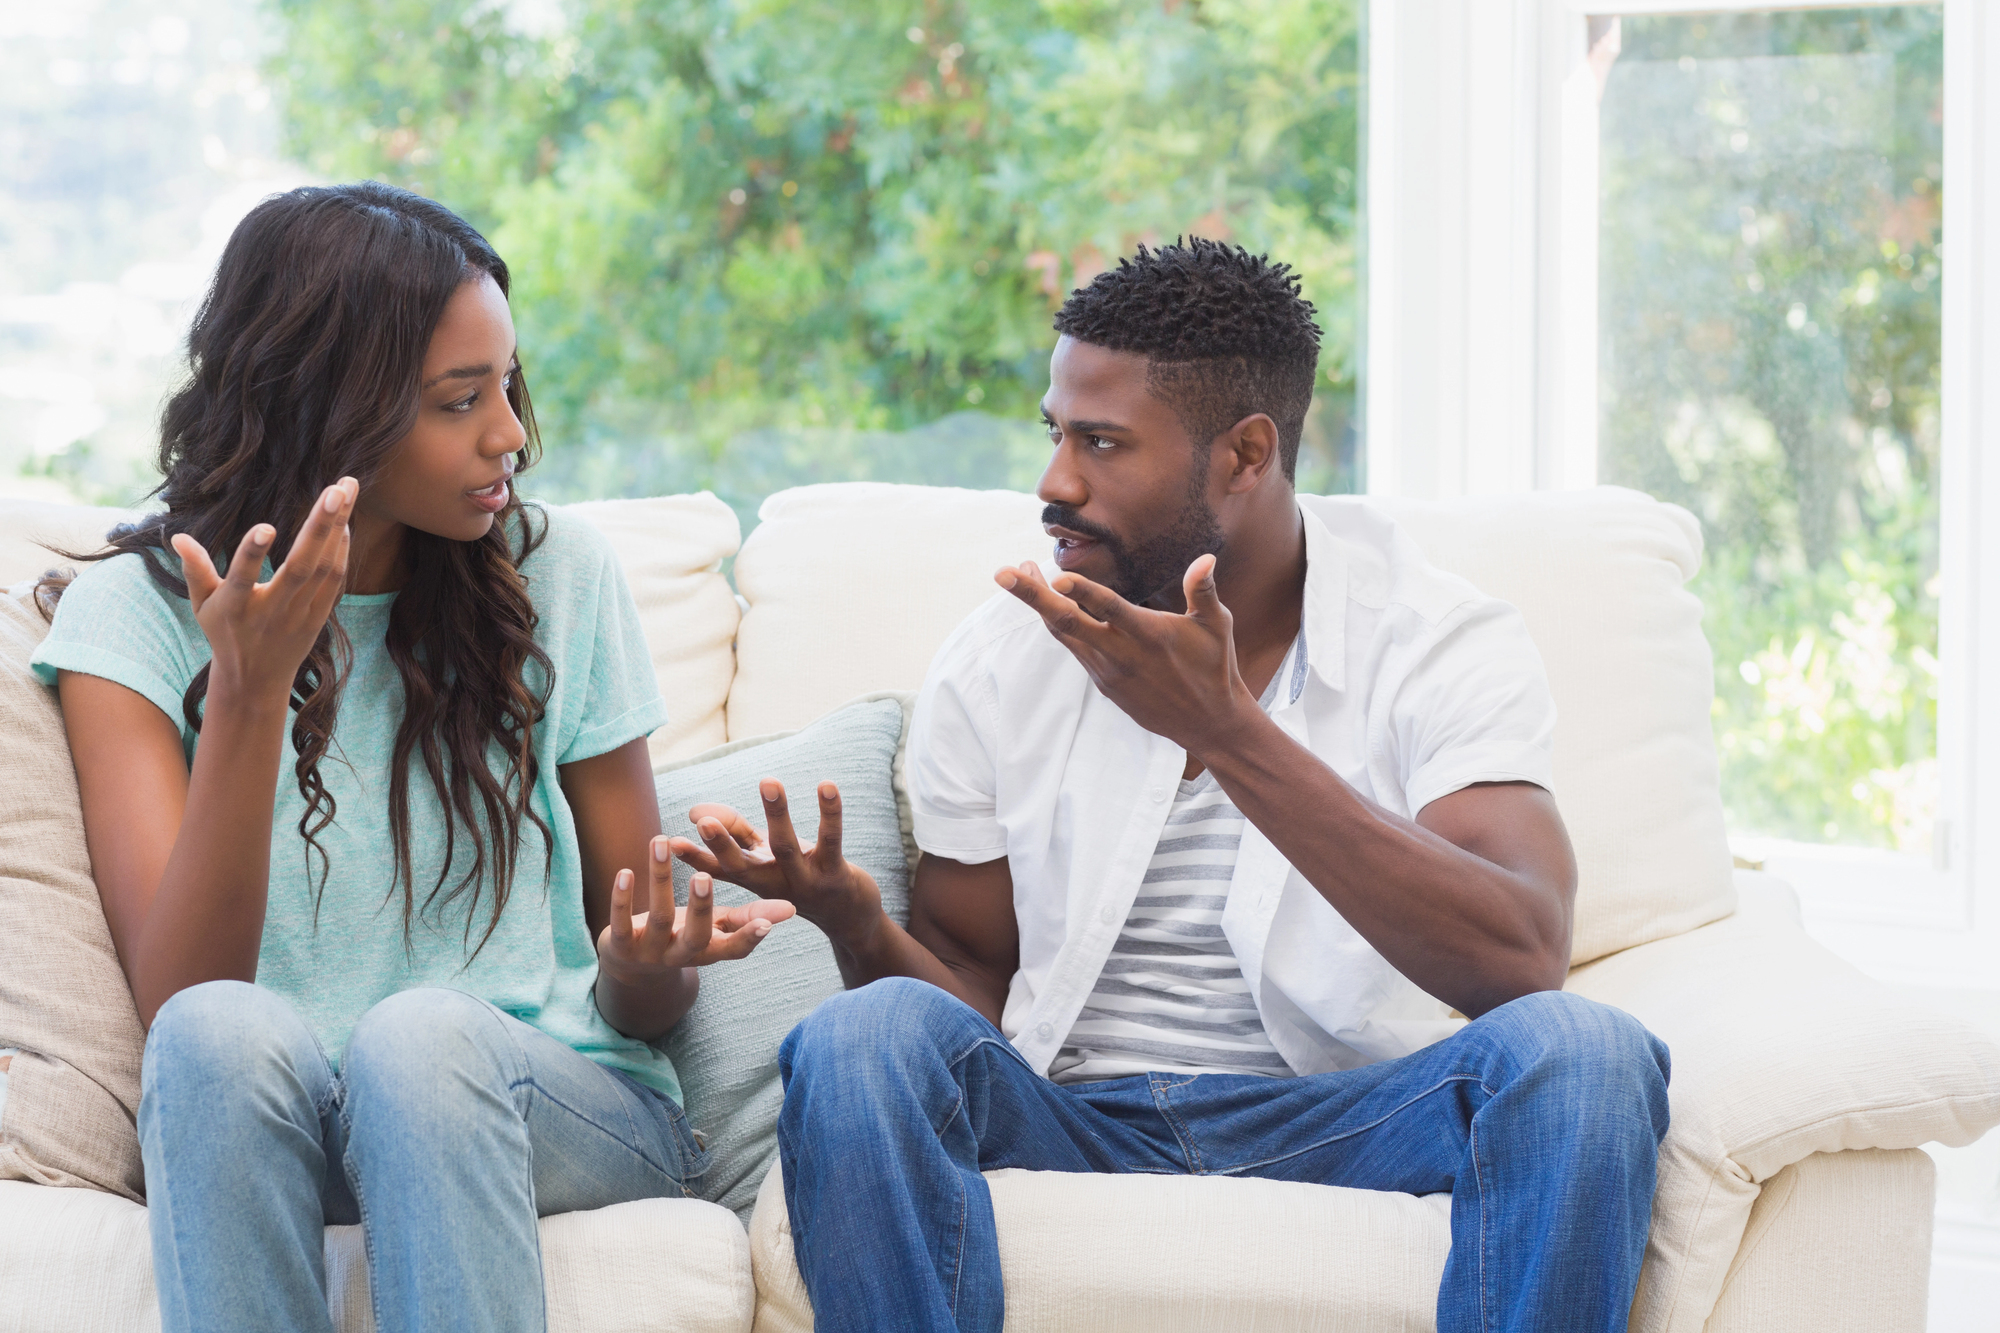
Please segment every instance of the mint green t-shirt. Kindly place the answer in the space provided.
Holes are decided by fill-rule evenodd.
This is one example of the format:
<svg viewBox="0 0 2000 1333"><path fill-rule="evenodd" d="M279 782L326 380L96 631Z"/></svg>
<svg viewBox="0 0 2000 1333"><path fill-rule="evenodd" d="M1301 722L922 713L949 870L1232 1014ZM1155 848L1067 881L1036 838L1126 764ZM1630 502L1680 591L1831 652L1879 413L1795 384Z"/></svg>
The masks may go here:
<svg viewBox="0 0 2000 1333"><path fill-rule="evenodd" d="M403 710L403 687L385 640L395 594L343 596L335 613L351 640L354 658L320 776L337 802L336 822L317 835L330 864L315 912L317 869L297 828L305 804L295 781L289 728L278 781L266 916L256 981L293 1004L336 1065L357 1019L375 1003L402 990L436 985L470 992L598 1062L679 1100L679 1083L665 1055L612 1029L595 1007L596 953L583 911L580 855L574 819L558 782L558 766L606 753L665 724L666 714L629 590L608 544L584 519L533 506L528 512L547 536L519 570L540 620L534 635L553 667L553 686L534 738L540 769L531 804L552 831L552 860L540 832L524 820L510 899L490 939L478 947L491 913L492 885L483 883L467 937L468 894L413 918L407 949L389 810L390 763ZM121 683L154 703L179 727L190 762L199 739L183 722L182 695L212 653L188 603L161 590L134 553L88 566L64 593L49 633L31 660L38 675L52 685L60 668ZM420 908L443 865L445 815L420 756L413 755L408 783L411 853ZM468 864L467 830L461 829L448 892ZM527 683L538 689L542 678L531 662Z"/></svg>

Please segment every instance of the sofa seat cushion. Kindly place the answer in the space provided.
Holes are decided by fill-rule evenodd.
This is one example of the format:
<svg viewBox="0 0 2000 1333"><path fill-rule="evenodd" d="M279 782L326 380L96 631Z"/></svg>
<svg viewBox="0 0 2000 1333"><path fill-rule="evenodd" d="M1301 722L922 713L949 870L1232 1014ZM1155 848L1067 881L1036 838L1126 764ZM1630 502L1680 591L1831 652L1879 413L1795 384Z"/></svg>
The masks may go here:
<svg viewBox="0 0 2000 1333"><path fill-rule="evenodd" d="M648 1200L542 1219L540 1229L550 1333L745 1333L752 1325L755 1294L747 1239L738 1220L724 1208L694 1200ZM146 1209L127 1200L95 1191L55 1189L21 1182L0 1182L0 1328L78 1333L139 1333L159 1329ZM365 1254L360 1227L334 1227L326 1230L326 1266L330 1305L338 1333L372 1333L375 1325L368 1298Z"/></svg>
<svg viewBox="0 0 2000 1333"><path fill-rule="evenodd" d="M1433 1328L1436 1297L1450 1243L1449 1194L1415 1195L1218 1176L1097 1175L1005 1170L986 1173L994 1204L1006 1293L1008 1333L1209 1333L1224 1329L1279 1333L1412 1333ZM810 1304L796 1266L779 1168L766 1177L750 1232L759 1296L756 1333L805 1333L814 1327Z"/></svg>
<svg viewBox="0 0 2000 1333"><path fill-rule="evenodd" d="M1795 897L1768 877L1739 871L1743 908L1723 922L1616 954L1572 972L1566 988L1635 1015L1671 1048L1670 1128L1661 1148L1652 1226L1631 1322L1632 1333L1700 1333L1716 1311L1763 1188L1787 1168L1816 1154L1912 1149L1933 1141L1962 1147L2000 1123L2000 1048L1973 1024L1909 1001L1897 990L1867 978L1810 939L1797 922Z"/></svg>

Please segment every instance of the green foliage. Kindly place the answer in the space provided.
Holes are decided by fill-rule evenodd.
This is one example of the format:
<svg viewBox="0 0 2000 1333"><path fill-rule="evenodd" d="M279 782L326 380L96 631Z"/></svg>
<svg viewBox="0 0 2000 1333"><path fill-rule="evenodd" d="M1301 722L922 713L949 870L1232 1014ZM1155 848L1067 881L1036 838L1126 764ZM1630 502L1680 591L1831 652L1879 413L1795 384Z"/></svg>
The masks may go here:
<svg viewBox="0 0 2000 1333"><path fill-rule="evenodd" d="M1624 49L1604 92L1602 323L1604 342L1600 475L1686 505L1703 519L1708 548L1699 590L1717 663L1716 724L1727 808L1738 831L1927 851L1935 805L1942 22L1936 7L1625 20Z"/></svg>
<svg viewBox="0 0 2000 1333"><path fill-rule="evenodd" d="M1353 0L1212 0L1198 4L1028 0L864 6L800 0L571 0L546 32L511 29L504 8L450 0L279 0L290 31L280 63L294 153L330 176L392 179L445 201L485 229L513 268L524 359L551 449L541 487L573 494L711 484L746 507L787 449L804 473L1017 484L1034 443L966 410L1032 423L1045 382L1050 316L1062 294L1138 244L1194 231L1269 251L1300 269L1329 334L1302 482L1351 489L1349 434L1355 367L1356 26ZM965 429L956 435L918 427L942 417Z"/></svg>

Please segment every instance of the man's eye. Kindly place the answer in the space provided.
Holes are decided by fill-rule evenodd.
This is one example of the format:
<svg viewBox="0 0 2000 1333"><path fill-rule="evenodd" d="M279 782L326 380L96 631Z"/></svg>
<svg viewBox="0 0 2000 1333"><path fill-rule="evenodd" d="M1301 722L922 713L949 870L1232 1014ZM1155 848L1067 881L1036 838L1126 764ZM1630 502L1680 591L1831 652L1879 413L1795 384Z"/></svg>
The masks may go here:
<svg viewBox="0 0 2000 1333"><path fill-rule="evenodd" d="M1049 440L1053 444L1059 443L1061 438L1061 432L1059 428L1052 424L1046 425L1046 433Z"/></svg>
<svg viewBox="0 0 2000 1333"><path fill-rule="evenodd" d="M1103 451L1114 447L1114 442L1099 436L1093 435L1086 437L1086 441L1092 450Z"/></svg>

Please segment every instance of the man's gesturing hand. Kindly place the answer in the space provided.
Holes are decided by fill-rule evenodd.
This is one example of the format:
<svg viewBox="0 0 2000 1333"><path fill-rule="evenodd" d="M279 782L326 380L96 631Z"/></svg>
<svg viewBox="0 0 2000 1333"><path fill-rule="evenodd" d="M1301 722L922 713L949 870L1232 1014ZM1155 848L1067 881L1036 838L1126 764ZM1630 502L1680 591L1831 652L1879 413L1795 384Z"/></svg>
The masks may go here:
<svg viewBox="0 0 2000 1333"><path fill-rule="evenodd" d="M760 901L716 911L709 876L698 873L692 877L687 907L675 908L668 839L653 839L649 881L649 911L633 914L633 901L636 878L630 869L619 871L612 887L610 919L597 942L600 969L622 983L641 986L686 968L746 957L777 923L791 918L795 909L787 902Z"/></svg>
<svg viewBox="0 0 2000 1333"><path fill-rule="evenodd" d="M689 814L705 847L683 837L670 840L674 853L694 869L738 885L764 898L784 899L837 940L847 931L864 927L882 914L879 888L868 873L845 859L841 851L842 815L839 793L832 782L822 782L818 789L820 820L817 842L809 849L802 849L792 823L783 785L772 778L759 784L769 835L760 834L735 810L719 804L696 805Z"/></svg>
<svg viewBox="0 0 2000 1333"><path fill-rule="evenodd" d="M1115 593L1083 577L1065 572L1047 583L1032 561L996 572L996 581L1039 613L1051 633L1078 659L1100 691L1148 731L1170 738L1197 757L1232 730L1238 710L1257 708L1237 668L1231 614L1219 599L1214 578L1215 556L1202 554L1189 567L1182 580L1188 611L1179 615L1135 606Z"/></svg>

